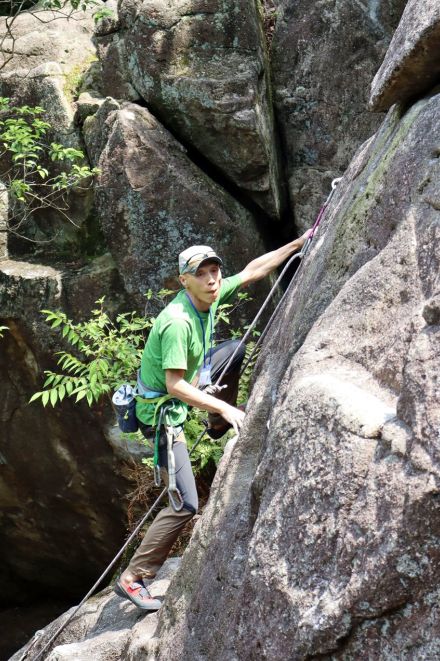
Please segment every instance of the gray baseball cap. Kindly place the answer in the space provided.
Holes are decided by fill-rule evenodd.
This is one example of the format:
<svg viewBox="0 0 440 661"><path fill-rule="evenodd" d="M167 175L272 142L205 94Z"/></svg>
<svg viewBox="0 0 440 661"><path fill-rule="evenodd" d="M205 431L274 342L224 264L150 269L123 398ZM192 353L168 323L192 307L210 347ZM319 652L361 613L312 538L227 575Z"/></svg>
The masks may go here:
<svg viewBox="0 0 440 661"><path fill-rule="evenodd" d="M179 254L178 262L179 264L179 274L189 273L194 274L203 263L210 261L216 261L221 267L223 263L221 259L210 246L196 245L188 248Z"/></svg>

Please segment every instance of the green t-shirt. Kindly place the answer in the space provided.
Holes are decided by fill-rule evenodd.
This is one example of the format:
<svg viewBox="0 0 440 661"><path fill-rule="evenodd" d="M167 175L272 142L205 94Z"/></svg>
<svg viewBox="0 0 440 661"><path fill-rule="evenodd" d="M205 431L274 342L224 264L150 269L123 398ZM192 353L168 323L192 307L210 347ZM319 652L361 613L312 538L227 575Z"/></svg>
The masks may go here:
<svg viewBox="0 0 440 661"><path fill-rule="evenodd" d="M145 347L141 362L141 380L152 391L166 393L165 369L185 369L185 381L191 383L203 362L203 350L202 327L200 320L185 291L181 290L177 295L156 318ZM230 302L242 283L239 274L223 279L219 297L211 306L212 319L215 327L215 315L219 305ZM154 420L155 405L137 401L136 414L140 421L151 426ZM188 404L178 401L169 414L170 423L175 426L183 423L187 416ZM206 353L209 351L212 332L209 312L198 312L203 323Z"/></svg>

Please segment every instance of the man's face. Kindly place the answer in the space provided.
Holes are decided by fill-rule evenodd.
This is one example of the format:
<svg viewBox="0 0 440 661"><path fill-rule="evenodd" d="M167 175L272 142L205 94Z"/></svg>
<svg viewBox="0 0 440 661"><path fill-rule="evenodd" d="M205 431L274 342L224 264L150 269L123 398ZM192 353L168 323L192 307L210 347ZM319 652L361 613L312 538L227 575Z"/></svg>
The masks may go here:
<svg viewBox="0 0 440 661"><path fill-rule="evenodd" d="M216 301L219 295L222 281L222 277L220 268L218 262L208 262L200 266L194 274L186 273L179 277L183 285L190 294L194 302L201 310L208 309L211 304Z"/></svg>

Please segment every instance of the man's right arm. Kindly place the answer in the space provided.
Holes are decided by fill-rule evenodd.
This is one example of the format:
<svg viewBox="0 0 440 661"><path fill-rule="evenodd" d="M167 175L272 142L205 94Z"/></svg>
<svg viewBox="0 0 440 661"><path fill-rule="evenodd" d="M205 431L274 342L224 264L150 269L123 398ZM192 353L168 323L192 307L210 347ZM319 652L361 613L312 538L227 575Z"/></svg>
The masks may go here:
<svg viewBox="0 0 440 661"><path fill-rule="evenodd" d="M234 407L227 403L201 391L184 380L185 371L178 369L165 369L167 392L171 395L192 406L214 413L220 414L225 420L231 424L237 434L238 433L243 421L245 415L243 411Z"/></svg>
<svg viewBox="0 0 440 661"><path fill-rule="evenodd" d="M311 230L309 229L300 237L278 249L265 254L251 261L239 274L241 281L243 287L264 278L272 272L297 250L301 249L310 234Z"/></svg>

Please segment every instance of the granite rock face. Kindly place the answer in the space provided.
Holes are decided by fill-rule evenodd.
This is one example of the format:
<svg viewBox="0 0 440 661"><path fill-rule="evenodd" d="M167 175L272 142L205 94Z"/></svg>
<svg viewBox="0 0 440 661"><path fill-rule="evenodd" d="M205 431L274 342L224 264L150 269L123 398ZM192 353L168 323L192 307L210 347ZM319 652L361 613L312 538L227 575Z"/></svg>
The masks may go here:
<svg viewBox="0 0 440 661"><path fill-rule="evenodd" d="M142 306L144 301L143 295L148 288L157 291L163 287L176 288L177 278L177 254L192 244L214 245L226 257L225 272L231 274L239 271L257 254L265 252L253 216L232 197L213 181L187 157L185 150L168 131L161 126L148 110L133 104L120 105L108 99L95 116L87 119L84 126L85 139L92 159L101 169L96 192L97 213L108 245L117 264L127 292Z"/></svg>
<svg viewBox="0 0 440 661"><path fill-rule="evenodd" d="M294 211L296 225L302 232L313 222L334 178L341 176L359 145L373 134L382 121L382 116L367 111L368 91L372 79L385 53L393 32L407 0L383 0L367 3L338 1L311 3L307 0L282 0L278 4L276 22L272 45L273 94L285 163L291 205Z"/></svg>
<svg viewBox="0 0 440 661"><path fill-rule="evenodd" d="M307 258L263 350L243 432L231 458L226 478L218 484L161 613L155 658L231 659L280 658L301 659L320 658L352 660L362 658L436 658L440 645L438 612L431 606L437 600L440 571L439 474L438 468L440 403L438 360L440 350L439 287L440 238L438 212L440 195L435 128L440 120L440 94L416 103L406 114L391 111L379 132L356 155L324 220L317 242Z"/></svg>
<svg viewBox="0 0 440 661"><path fill-rule="evenodd" d="M43 11L39 10L34 13L28 12L23 12L17 15L13 22L0 16L0 33L5 36L2 46L0 57L0 70L2 74L19 70L25 70L29 71L46 62L57 62L65 74L70 72L77 67L82 68L86 58L91 58L95 56L95 48L90 40L93 32L92 10L71 12L69 16L57 11ZM7 29L7 20L9 25Z"/></svg>
<svg viewBox="0 0 440 661"><path fill-rule="evenodd" d="M255 3L244 0L237 2L215 0L164 4L155 0L139 0L128 3L119 3L119 31L97 36L98 50L102 60L104 93L130 100L132 92L117 82L118 67L123 69L122 77L139 93L155 116L185 144L198 152L225 177L259 205L273 218L279 217L283 204L280 189L279 156L276 144L269 87L268 64L261 22Z"/></svg>
<svg viewBox="0 0 440 661"><path fill-rule="evenodd" d="M372 83L371 89L370 106L375 111L386 110L394 103L401 101L405 102L426 93L440 81L440 8L436 0L409 0L397 29L394 35L385 58Z"/></svg>

